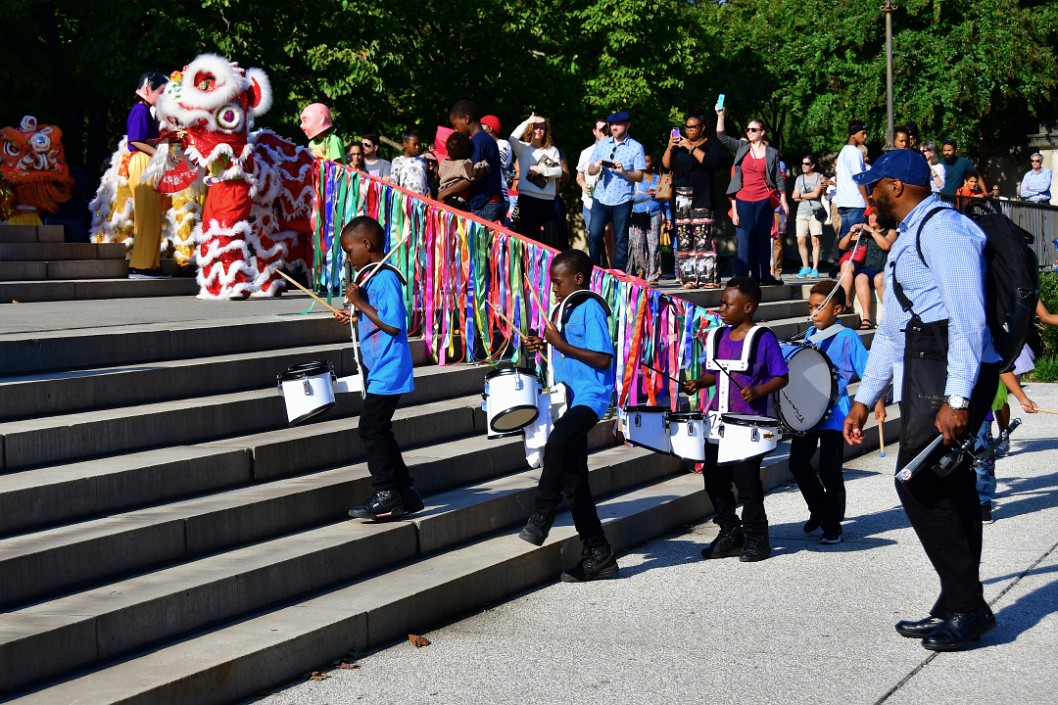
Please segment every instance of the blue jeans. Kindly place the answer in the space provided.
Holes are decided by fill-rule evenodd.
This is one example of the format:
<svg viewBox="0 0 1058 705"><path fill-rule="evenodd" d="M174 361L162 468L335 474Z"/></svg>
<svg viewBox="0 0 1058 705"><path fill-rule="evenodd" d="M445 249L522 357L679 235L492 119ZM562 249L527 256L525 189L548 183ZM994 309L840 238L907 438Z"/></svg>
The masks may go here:
<svg viewBox="0 0 1058 705"><path fill-rule="evenodd" d="M838 210L840 218L840 229L838 235L838 240L847 234L853 225L864 222L865 208L855 208L839 207Z"/></svg>
<svg viewBox="0 0 1058 705"><path fill-rule="evenodd" d="M586 206L582 204L582 216L584 221L585 229L586 233L590 232L591 209Z"/></svg>
<svg viewBox="0 0 1058 705"><path fill-rule="evenodd" d="M487 221L496 222L503 222L507 206L505 202L501 200L487 203L479 209L473 211L473 214Z"/></svg>
<svg viewBox="0 0 1058 705"><path fill-rule="evenodd" d="M736 206L740 224L736 229L737 251L736 276L750 276L761 282L772 279L770 264L771 248L771 229L773 221L773 211L768 200L749 202L736 199Z"/></svg>
<svg viewBox="0 0 1058 705"><path fill-rule="evenodd" d="M588 239L589 251L593 264L597 266L604 266L605 249L604 244L604 237L606 224L612 222L615 239L614 261L610 263L610 268L617 270L624 271L627 266L628 250L628 227L633 203L629 202L612 206L605 205L595 200L592 207Z"/></svg>

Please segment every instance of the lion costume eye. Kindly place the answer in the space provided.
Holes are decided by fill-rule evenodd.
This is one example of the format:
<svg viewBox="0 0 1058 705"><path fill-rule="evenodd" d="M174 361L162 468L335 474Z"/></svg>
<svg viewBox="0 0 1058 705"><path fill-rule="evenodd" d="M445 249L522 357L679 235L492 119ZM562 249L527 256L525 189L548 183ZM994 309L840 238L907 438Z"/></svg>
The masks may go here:
<svg viewBox="0 0 1058 705"><path fill-rule="evenodd" d="M237 128L242 124L244 117L244 112L242 108L235 104L228 104L218 110L216 119L219 126L228 130L233 130Z"/></svg>
<svg viewBox="0 0 1058 705"><path fill-rule="evenodd" d="M20 155L20 151L17 145L10 141L4 140L4 152L10 157L17 157Z"/></svg>
<svg viewBox="0 0 1058 705"><path fill-rule="evenodd" d="M46 152L51 147L51 140L46 134L38 133L30 137L30 142L34 151L39 152Z"/></svg>

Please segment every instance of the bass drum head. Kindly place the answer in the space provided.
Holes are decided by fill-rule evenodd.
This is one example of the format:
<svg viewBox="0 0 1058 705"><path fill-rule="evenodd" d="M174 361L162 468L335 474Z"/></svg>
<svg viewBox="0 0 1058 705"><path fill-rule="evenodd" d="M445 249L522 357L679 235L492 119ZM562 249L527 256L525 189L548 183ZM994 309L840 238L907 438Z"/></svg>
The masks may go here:
<svg viewBox="0 0 1058 705"><path fill-rule="evenodd" d="M539 414L539 407L535 406L516 406L497 413L492 420L490 426L492 431L499 433L508 433L517 431L534 422Z"/></svg>
<svg viewBox="0 0 1058 705"><path fill-rule="evenodd" d="M814 429L829 413L837 398L837 375L831 362L825 354L815 348L796 345L781 345L789 370L789 383L777 393L776 409L783 426L794 433L805 433Z"/></svg>

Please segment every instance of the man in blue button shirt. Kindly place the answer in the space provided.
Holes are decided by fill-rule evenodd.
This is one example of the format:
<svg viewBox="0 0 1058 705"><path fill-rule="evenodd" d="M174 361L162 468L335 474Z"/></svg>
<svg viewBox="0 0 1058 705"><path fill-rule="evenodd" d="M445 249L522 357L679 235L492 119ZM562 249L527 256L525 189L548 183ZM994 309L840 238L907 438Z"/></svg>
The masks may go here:
<svg viewBox="0 0 1058 705"><path fill-rule="evenodd" d="M614 262L609 263L611 268L622 271L626 270L628 255L628 228L633 202L635 183L642 181L646 167L644 150L641 144L629 136L630 115L626 110L609 115L610 136L596 143L588 169L589 175L601 174L593 192L593 203L589 225L588 242L593 266L603 266L604 245L603 240L606 225L612 222L615 238Z"/></svg>
<svg viewBox="0 0 1058 705"><path fill-rule="evenodd" d="M886 263L883 317L873 341L863 379L842 431L847 442L862 443L862 428L870 409L889 385L898 364L902 369L900 450L896 466L902 468L941 433L946 447L961 441L981 424L996 392L1000 359L994 348L984 311L985 236L979 227L931 194L929 163L915 150L893 150L881 156L870 171L855 176L856 181L867 188L882 227L900 229ZM907 482L896 480L897 491L906 513L941 581L941 592L928 617L918 621L900 621L895 627L902 636L921 639L923 647L937 651L959 651L995 626L995 618L984 599L979 573L982 544L980 510L971 459L964 454L946 475L934 466L950 449L941 446L927 459L926 468Z"/></svg>

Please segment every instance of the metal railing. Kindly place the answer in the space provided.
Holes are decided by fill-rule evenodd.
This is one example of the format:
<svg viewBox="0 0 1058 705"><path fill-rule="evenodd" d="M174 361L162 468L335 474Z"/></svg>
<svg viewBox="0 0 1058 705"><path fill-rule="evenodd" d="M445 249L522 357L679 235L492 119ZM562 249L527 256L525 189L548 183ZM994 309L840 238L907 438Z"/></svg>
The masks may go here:
<svg viewBox="0 0 1058 705"><path fill-rule="evenodd" d="M1033 247L1041 267L1049 267L1055 265L1058 260L1058 249L1053 242L1058 236L1058 207L1048 204L1017 200L984 198L1016 224L1034 236ZM945 201L954 202L955 196L940 195Z"/></svg>

